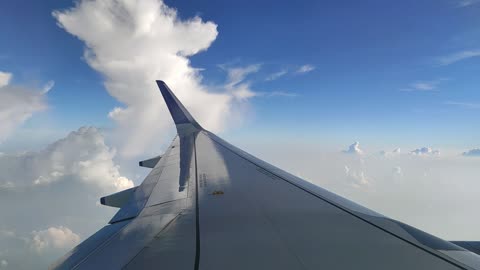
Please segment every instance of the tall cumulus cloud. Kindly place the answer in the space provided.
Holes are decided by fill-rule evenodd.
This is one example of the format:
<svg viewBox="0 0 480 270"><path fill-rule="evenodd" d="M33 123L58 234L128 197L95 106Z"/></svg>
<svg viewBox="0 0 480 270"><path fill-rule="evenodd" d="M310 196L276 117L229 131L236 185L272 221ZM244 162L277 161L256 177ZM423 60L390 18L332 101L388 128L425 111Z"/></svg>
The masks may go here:
<svg viewBox="0 0 480 270"><path fill-rule="evenodd" d="M184 20L179 18L176 10L165 5L162 1L156 0L126 1L105 0L107 1L78 1L73 8L52 12L59 26L85 43L84 58L89 65L104 76L106 90L124 106L113 108L109 115L117 124L117 132L114 132L114 140L122 156L131 157L142 153L148 146L162 138L168 130L171 120L154 81L160 79L168 83L179 98L204 127L217 132L223 129L235 103L236 96L227 90L211 92L202 84L200 72L191 66L189 57L207 49L217 37L217 25L212 22L205 22L198 16Z"/></svg>
<svg viewBox="0 0 480 270"><path fill-rule="evenodd" d="M113 192L129 188L133 186L133 182L120 174L118 166L114 164L115 150L108 147L105 143L103 135L95 127L83 127L75 131L71 132L68 136L51 144L41 151L35 152L29 152L18 154L6 154L0 155L0 187L10 188L11 187L24 187L34 185L47 185L59 181L70 181L74 179L95 187L105 192Z"/></svg>

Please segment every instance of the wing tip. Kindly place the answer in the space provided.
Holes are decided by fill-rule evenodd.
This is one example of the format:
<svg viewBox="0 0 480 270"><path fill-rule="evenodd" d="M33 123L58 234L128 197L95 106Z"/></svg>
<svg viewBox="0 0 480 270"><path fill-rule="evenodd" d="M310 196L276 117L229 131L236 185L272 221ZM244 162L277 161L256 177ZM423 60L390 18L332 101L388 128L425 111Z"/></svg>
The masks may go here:
<svg viewBox="0 0 480 270"><path fill-rule="evenodd" d="M156 82L158 86L162 85L162 86L167 84L162 80L156 80Z"/></svg>
<svg viewBox="0 0 480 270"><path fill-rule="evenodd" d="M173 119L176 125L183 124L189 123L198 129L202 129L201 127L191 115L188 111L178 99L173 92L163 80L155 80L158 86L168 108Z"/></svg>

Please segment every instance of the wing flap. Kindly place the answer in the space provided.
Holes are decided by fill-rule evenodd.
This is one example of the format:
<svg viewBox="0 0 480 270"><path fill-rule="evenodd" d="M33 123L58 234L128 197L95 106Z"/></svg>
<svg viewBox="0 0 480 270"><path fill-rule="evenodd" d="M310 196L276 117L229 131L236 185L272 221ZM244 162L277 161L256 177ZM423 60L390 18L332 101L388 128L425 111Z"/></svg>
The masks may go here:
<svg viewBox="0 0 480 270"><path fill-rule="evenodd" d="M140 161L139 162L139 166L149 168L154 168L161 158L161 155L148 159Z"/></svg>
<svg viewBox="0 0 480 270"><path fill-rule="evenodd" d="M132 187L134 188L127 189L107 196L101 197L100 200L101 204L104 205L118 208L122 208L131 198L133 194L138 187Z"/></svg>

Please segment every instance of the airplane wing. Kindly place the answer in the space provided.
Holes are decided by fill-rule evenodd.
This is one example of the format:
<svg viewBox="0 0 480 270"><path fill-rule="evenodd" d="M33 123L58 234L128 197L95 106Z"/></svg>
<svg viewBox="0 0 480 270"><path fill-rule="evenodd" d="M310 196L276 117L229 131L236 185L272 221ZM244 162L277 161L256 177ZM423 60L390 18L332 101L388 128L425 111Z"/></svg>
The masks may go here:
<svg viewBox="0 0 480 270"><path fill-rule="evenodd" d="M242 269L480 269L480 256L461 247L363 207L279 169L237 148L202 128L193 118L164 82L156 81L176 125L178 134L163 155L144 162L145 167L154 167L140 186L102 198L103 204L121 207L106 226L80 244L53 265L51 269L187 269L191 270Z"/></svg>

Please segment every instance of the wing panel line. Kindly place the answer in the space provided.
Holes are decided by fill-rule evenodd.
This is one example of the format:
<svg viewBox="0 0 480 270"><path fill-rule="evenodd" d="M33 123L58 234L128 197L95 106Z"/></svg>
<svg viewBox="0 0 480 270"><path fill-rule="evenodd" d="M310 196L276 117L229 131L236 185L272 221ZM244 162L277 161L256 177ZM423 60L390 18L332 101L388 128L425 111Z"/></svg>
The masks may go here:
<svg viewBox="0 0 480 270"><path fill-rule="evenodd" d="M71 268L73 269L78 269L81 265L84 262L91 256L99 250L105 246L125 228L129 223L127 223L124 225L117 231L100 244L96 247L87 255L76 264ZM112 226L112 224L108 225L106 226Z"/></svg>
<svg viewBox="0 0 480 270"><path fill-rule="evenodd" d="M177 218L182 214L180 213L179 213L171 220L161 229L159 233L152 238L152 241L154 241L155 237L156 237L166 230L171 224L177 220ZM123 266L122 269L125 269L131 262L135 260L135 258L145 250L149 244L148 242L136 255L132 257L130 261Z"/></svg>
<svg viewBox="0 0 480 270"><path fill-rule="evenodd" d="M193 144L195 163L195 189L196 219L196 245L195 262L194 269L197 270L199 269L200 255L200 237L199 210L198 189L198 174L197 157L196 140L197 136L195 135L193 140Z"/></svg>

